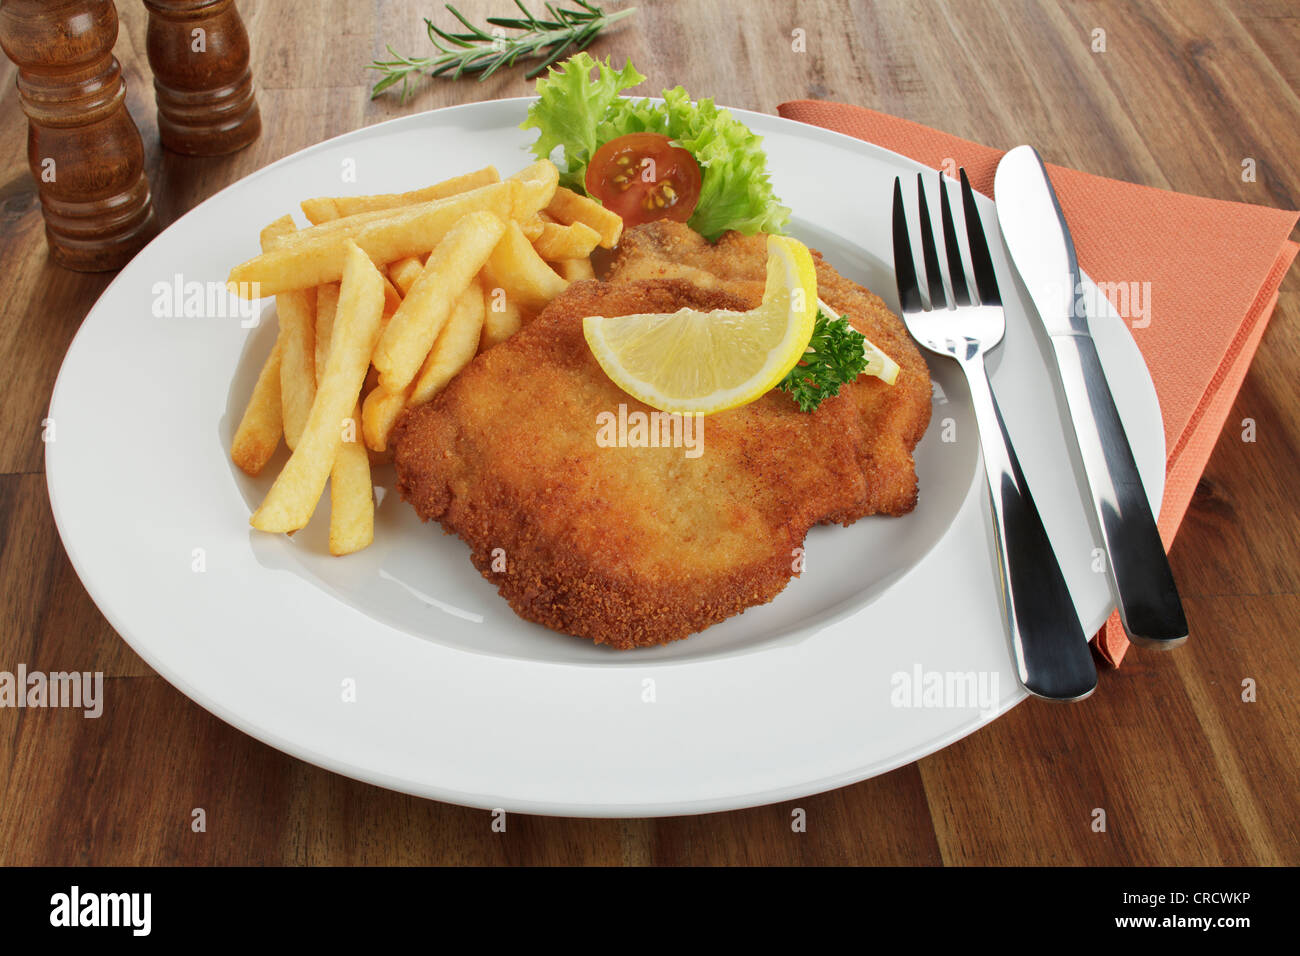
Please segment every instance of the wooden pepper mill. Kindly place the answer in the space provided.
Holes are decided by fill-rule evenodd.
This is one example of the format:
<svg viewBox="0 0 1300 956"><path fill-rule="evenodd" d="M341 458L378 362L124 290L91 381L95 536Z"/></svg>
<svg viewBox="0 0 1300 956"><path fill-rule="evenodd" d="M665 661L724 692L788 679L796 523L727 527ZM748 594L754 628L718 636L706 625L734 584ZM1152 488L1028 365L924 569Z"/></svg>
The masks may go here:
<svg viewBox="0 0 1300 956"><path fill-rule="evenodd" d="M154 76L160 137L165 147L187 155L221 155L241 149L258 137L261 127L260 114L253 90L248 33L232 0L143 0L149 12L147 54Z"/></svg>
<svg viewBox="0 0 1300 956"><path fill-rule="evenodd" d="M107 271L122 267L156 231L141 137L125 106L125 84L118 61L111 53L119 27L113 0L6 0L0 7L0 45L19 69L17 83L22 107L28 118L28 158L42 204L49 248L56 263L78 271Z"/></svg>

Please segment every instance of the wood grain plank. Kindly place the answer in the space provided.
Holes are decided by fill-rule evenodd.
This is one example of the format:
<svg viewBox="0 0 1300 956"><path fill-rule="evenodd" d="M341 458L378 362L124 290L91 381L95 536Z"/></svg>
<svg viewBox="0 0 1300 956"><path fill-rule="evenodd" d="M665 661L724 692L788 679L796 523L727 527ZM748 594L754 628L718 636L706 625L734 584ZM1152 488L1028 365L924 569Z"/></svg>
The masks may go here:
<svg viewBox="0 0 1300 956"><path fill-rule="evenodd" d="M273 845L285 815L288 792L282 785L289 759L266 747L247 747L244 737L181 696L158 677L106 680L104 714L95 720L64 709L0 711L0 737L13 737L13 753L3 785L5 813L0 814L0 860L6 865L28 864L73 865L219 864L268 859L266 850ZM205 811L207 831L193 831L194 809Z"/></svg>
<svg viewBox="0 0 1300 956"><path fill-rule="evenodd" d="M102 672L110 676L150 676L154 673L116 634L85 592L59 539L41 475L0 475L0 592L8 598L0 608L0 669L13 673L20 662L30 670Z"/></svg>
<svg viewBox="0 0 1300 956"><path fill-rule="evenodd" d="M1214 660L1220 648L1191 641L1175 655L1131 652L1121 670L1107 672L1096 694L1083 706L1061 706L1029 700L993 725L920 762L946 864L1039 865L1173 865L1266 864L1295 859L1299 847L1285 845L1266 833L1257 807L1242 799L1248 794L1275 813L1284 812L1292 800L1233 773L1225 776L1223 762L1235 759L1236 744L1198 720L1198 701L1183 679L1182 660ZM1260 621L1294 613L1278 599L1264 598L1258 610ZM1205 606L1189 601L1188 616L1195 629ZM1093 830L1097 810L1105 811L1105 832Z"/></svg>
<svg viewBox="0 0 1300 956"><path fill-rule="evenodd" d="M921 776L916 764L850 787L768 806L726 813L656 820L650 861L658 865L762 865L839 866L938 865L942 860L930 820ZM796 819L805 830L795 829Z"/></svg>
<svg viewBox="0 0 1300 956"><path fill-rule="evenodd" d="M1212 776L1228 788L1232 810L1241 822L1246 845L1241 848L1247 862L1268 865L1293 865L1300 856L1300 731L1294 719L1295 674L1300 670L1300 649L1294 640L1277 640L1300 620L1300 597L1292 594L1224 600L1190 600L1191 613L1205 631L1230 638L1209 653L1179 655L1172 662L1194 708L1199 726L1211 742ZM1245 699L1247 681L1253 684L1254 700Z"/></svg>
<svg viewBox="0 0 1300 956"><path fill-rule="evenodd" d="M1300 100L1285 84L1236 18L1218 4L1186 4L1174 2L1126 5L1108 18L1108 51L1104 56L1106 81L1112 85L1120 108L1138 125L1170 188L1201 195L1296 208L1295 191L1282 167L1274 167L1272 144L1279 128L1295 127L1300 118ZM1254 157L1259 167L1258 185L1241 181L1243 158ZM1087 24L1081 7L1068 6L1064 8L1082 30ZM1276 94L1259 97L1257 90L1272 87Z"/></svg>
<svg viewBox="0 0 1300 956"><path fill-rule="evenodd" d="M1292 90L1300 89L1300 56L1295 55L1300 46L1300 16L1292 16L1266 17L1239 16L1239 21L1278 73L1284 85Z"/></svg>
<svg viewBox="0 0 1300 956"><path fill-rule="evenodd" d="M42 422L47 418L48 404L62 359L88 308L111 281L112 275L71 273L53 264L46 250L42 217L28 178L10 200L2 200L7 248L33 251L24 267L6 275L2 281L6 316L0 327L0 354L15 357L8 364L8 398L0 412L0 474L41 472L44 454Z"/></svg>

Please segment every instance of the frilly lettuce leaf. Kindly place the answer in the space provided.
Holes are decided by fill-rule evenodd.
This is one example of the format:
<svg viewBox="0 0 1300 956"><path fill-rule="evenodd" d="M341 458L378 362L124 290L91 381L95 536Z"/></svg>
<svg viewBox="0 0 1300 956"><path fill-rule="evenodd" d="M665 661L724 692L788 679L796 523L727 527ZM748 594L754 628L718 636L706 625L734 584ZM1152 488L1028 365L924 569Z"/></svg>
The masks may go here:
<svg viewBox="0 0 1300 956"><path fill-rule="evenodd" d="M556 158L563 185L583 192L583 177L592 154L605 140L598 138L598 129L621 92L642 82L646 79L627 61L621 71L613 69L607 58L603 64L582 51L549 70L547 75L538 79L536 87L540 99L530 107L521 129L536 128L541 134L531 149L539 159ZM557 148L562 150L563 158L552 157Z"/></svg>
<svg viewBox="0 0 1300 956"><path fill-rule="evenodd" d="M702 182L700 200L688 224L711 242L732 228L747 235L759 232L781 233L791 213L774 195L760 138L709 98L693 102L681 86L663 92L663 104L621 97L619 93L645 79L628 62L620 72L579 52L538 82L539 100L530 109L522 128L537 128L541 134L531 149L540 158L552 157L558 147L564 155L557 159L563 185L585 192L584 177L590 157L603 143L622 135L637 132L661 132L692 153L701 167Z"/></svg>

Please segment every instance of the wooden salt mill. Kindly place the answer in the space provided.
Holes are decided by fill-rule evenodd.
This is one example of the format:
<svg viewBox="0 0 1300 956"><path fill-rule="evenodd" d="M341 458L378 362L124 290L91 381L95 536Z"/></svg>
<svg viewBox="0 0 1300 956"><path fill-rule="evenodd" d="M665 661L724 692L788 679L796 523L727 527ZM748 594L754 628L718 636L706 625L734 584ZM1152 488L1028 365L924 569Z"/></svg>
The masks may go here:
<svg viewBox="0 0 1300 956"><path fill-rule="evenodd" d="M45 215L47 241L54 261L76 271L108 271L122 267L156 231L140 135L125 106L125 81L112 50L118 31L118 18L112 0L6 0L0 8L0 46L19 69L17 83L22 107L28 118L28 159Z"/></svg>
<svg viewBox="0 0 1300 956"><path fill-rule="evenodd" d="M221 155L241 149L258 137L261 127L260 114L253 91L248 33L232 0L143 0L149 12L146 44L148 57L154 76L160 137L165 147L187 155Z"/></svg>

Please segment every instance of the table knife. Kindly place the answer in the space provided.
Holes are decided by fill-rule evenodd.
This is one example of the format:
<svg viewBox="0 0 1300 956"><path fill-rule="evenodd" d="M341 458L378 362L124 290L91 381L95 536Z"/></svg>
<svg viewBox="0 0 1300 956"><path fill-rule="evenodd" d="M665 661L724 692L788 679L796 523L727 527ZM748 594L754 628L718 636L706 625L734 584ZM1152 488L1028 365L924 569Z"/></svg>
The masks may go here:
<svg viewBox="0 0 1300 956"><path fill-rule="evenodd" d="M1125 631L1134 643L1169 648L1186 640L1188 629L1180 599L1137 467L1090 332L1081 275L1069 229L1039 154L1026 144L1008 151L998 165L995 180L996 207L1003 238L1051 342L1107 557L1107 572Z"/></svg>

